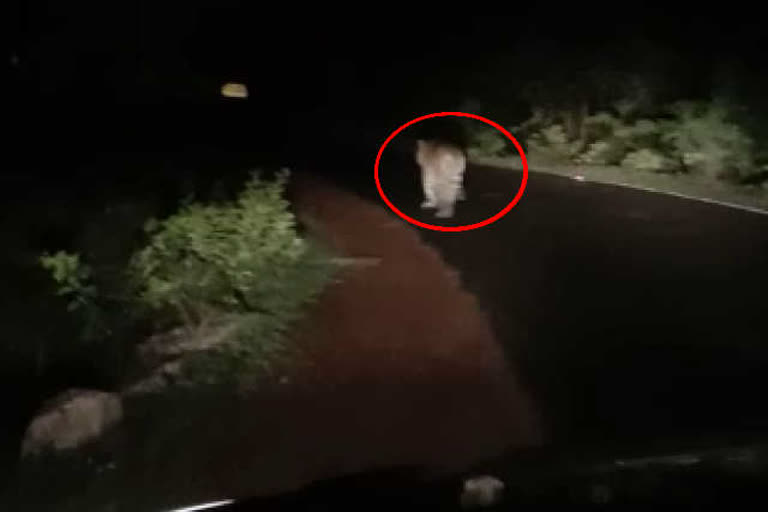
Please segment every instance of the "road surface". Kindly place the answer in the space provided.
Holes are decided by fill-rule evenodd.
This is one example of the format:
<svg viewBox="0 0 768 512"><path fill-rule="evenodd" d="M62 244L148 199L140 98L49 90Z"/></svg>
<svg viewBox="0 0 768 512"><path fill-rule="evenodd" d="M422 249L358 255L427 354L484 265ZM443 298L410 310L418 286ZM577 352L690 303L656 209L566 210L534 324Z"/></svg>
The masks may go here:
<svg viewBox="0 0 768 512"><path fill-rule="evenodd" d="M532 172L523 199L505 218L472 232L444 233L413 227L459 271L463 282L492 316L495 332L549 421L555 444L614 443L624 446L633 441L730 436L758 431L768 425L768 413L761 405L761 392L767 386L768 326L765 320L764 292L768 287L768 216L657 194ZM469 200L458 208L453 225L476 223L505 207L520 186L521 172L469 167L466 186ZM417 170L407 153L387 150L381 160L380 175L385 194L407 215L437 225L441 221L419 210L420 195ZM371 168L353 178L338 171L339 182L351 183L358 193L378 201Z"/></svg>

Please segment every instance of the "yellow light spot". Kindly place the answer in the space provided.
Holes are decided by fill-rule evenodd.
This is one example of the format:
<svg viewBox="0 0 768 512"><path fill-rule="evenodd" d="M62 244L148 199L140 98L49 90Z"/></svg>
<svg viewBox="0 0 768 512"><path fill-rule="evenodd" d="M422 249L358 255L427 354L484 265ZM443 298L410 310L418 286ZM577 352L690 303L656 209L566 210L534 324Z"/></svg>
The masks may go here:
<svg viewBox="0 0 768 512"><path fill-rule="evenodd" d="M231 83L231 82L223 85L221 89L221 93L223 97L237 98L241 98L243 99L248 97L248 92L247 88L244 84L238 83Z"/></svg>

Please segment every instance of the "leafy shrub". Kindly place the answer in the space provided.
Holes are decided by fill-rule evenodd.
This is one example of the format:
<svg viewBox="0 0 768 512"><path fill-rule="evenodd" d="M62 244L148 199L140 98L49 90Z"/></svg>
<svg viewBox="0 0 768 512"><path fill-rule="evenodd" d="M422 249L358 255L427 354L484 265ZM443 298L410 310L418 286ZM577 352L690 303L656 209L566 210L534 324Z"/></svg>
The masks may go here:
<svg viewBox="0 0 768 512"><path fill-rule="evenodd" d="M178 213L161 222L152 221L146 226L151 242L132 260L132 268L142 284L142 299L155 309L176 309L184 319L201 318L210 309L219 310L276 314L294 304L298 298L290 295L301 291L286 289L287 285L308 254L308 243L297 235L295 220L282 195L287 175L284 171L274 182L261 181L256 173L235 203L219 205L188 204Z"/></svg>
<svg viewBox="0 0 768 512"><path fill-rule="evenodd" d="M600 140L604 140L614 135L615 131L623 126L622 120L611 114L603 111L587 117L584 122L585 137L589 143Z"/></svg>
<svg viewBox="0 0 768 512"><path fill-rule="evenodd" d="M556 160L567 161L574 157L579 151L581 147L581 141L570 142L568 139L562 124L554 124L546 127L529 137L527 141L528 149L531 153L540 155L552 160Z"/></svg>
<svg viewBox="0 0 768 512"><path fill-rule="evenodd" d="M674 163L670 161L667 157L658 151L648 148L643 148L634 151L630 151L621 162L620 166L640 170L655 172L668 172L674 169Z"/></svg>
<svg viewBox="0 0 768 512"><path fill-rule="evenodd" d="M554 97L549 100L536 93L528 100L534 103L533 116L512 129L526 141L527 149L540 163L555 164L573 161L577 163L599 165L619 165L658 172L674 172L687 171L711 178L744 183L757 183L767 178L768 150L754 142L762 123L741 104L725 101L719 97L711 101L680 101L665 107L655 105L655 94L646 82L630 77L614 77L617 84L625 80L620 97L607 91L602 100L589 101L591 106L611 108L580 119L568 115L564 107L576 96ZM578 130L565 130L563 123L569 121L581 124Z"/></svg>
<svg viewBox="0 0 768 512"><path fill-rule="evenodd" d="M642 169L658 171L671 171L675 167L674 160L664 153L668 150L662 141L662 125L652 120L646 119L639 119L632 123L626 123L617 117L605 112L601 112L589 118L586 123L587 129L587 136L590 141L586 151L577 157L576 161L580 163L603 165L621 165L636 169Z"/></svg>
<svg viewBox="0 0 768 512"><path fill-rule="evenodd" d="M61 252L52 256L45 254L40 261L58 284L58 293L70 298L70 310L91 313L103 329L128 330L125 322L152 320L156 327L165 328L181 324L192 330L204 323L224 324L227 336L205 353L187 354L182 365L207 374L199 376L205 381L216 380L236 369L263 369L288 348L284 335L290 324L299 317L303 306L319 292L330 277L330 258L319 246L298 236L294 217L283 195L288 172L284 171L273 181L262 181L256 172L235 201L206 204L186 202L178 212L163 220L149 220L145 227L149 240L142 249L133 254L120 276L126 281L119 296L107 297L91 283L91 267L83 265L78 256ZM103 312L110 308L120 313L121 318L106 317ZM186 374L192 380L197 380L194 375Z"/></svg>
<svg viewBox="0 0 768 512"><path fill-rule="evenodd" d="M576 157L575 160L578 163L600 165L615 165L619 163L626 153L627 149L626 143L623 139L616 137L612 137L606 140L600 140L589 144L587 150Z"/></svg>
<svg viewBox="0 0 768 512"><path fill-rule="evenodd" d="M564 147L568 141L563 126L560 124L555 124L541 130L540 133L544 142L551 147Z"/></svg>
<svg viewBox="0 0 768 512"><path fill-rule="evenodd" d="M528 139L528 144L533 147L534 152L547 152L556 154L563 160L572 160L578 163L584 163L602 165L618 164L629 149L633 147L633 141L641 135L645 135L649 128L646 122L637 122L637 128L624 124L622 120L612 114L603 111L586 117L583 124L582 136L581 140L569 140L562 124L552 124L541 128Z"/></svg>
<svg viewBox="0 0 768 512"><path fill-rule="evenodd" d="M511 144L506 137L493 127L483 125L482 127L470 129L470 135L469 152L470 156L497 156L508 151L508 144Z"/></svg>
<svg viewBox="0 0 768 512"><path fill-rule="evenodd" d="M106 319L99 302L99 293L92 281L92 271L91 267L81 262L79 254L73 254L63 251L59 251L53 255L45 253L38 259L43 268L49 271L57 286L56 294L67 299L67 311L79 316L82 323L82 330L80 334L83 341L94 341L109 332Z"/></svg>
<svg viewBox="0 0 768 512"><path fill-rule="evenodd" d="M283 345L282 335L299 314L302 306L319 292L329 276L329 260L321 250L297 235L295 220L283 195L287 172L282 172L273 182L263 181L255 173L237 200L231 203L205 205L188 204L176 214L162 221L148 223L149 244L134 257L131 263L132 273L139 284L140 300L156 311L175 313L174 317L190 327L210 319L225 316L239 325L230 343L222 344L222 351L203 357L206 362L216 361L229 368L233 361L259 363Z"/></svg>
<svg viewBox="0 0 768 512"><path fill-rule="evenodd" d="M669 109L676 119L664 123L664 132L661 139L672 147L676 157L692 172L717 179L742 179L756 172L753 155L753 141L742 128L729 121L729 113L723 104L716 102L677 102Z"/></svg>
<svg viewBox="0 0 768 512"><path fill-rule="evenodd" d="M607 112L599 112L585 119L585 126L586 138L591 142L598 140L603 140L608 138L614 136L630 141L657 134L659 130L654 121L646 119L639 119L633 123L626 122L621 118L613 115Z"/></svg>
<svg viewBox="0 0 768 512"><path fill-rule="evenodd" d="M639 119L632 124L620 127L616 131L616 136L625 140L628 147L632 149L660 149L660 143L661 129L657 123L651 120L645 119Z"/></svg>
<svg viewBox="0 0 768 512"><path fill-rule="evenodd" d="M91 276L91 268L81 263L79 254L71 254L64 251L59 251L52 255L45 253L39 259L41 266L50 272L52 277L57 284L57 295L70 298L67 309L72 312L86 305L96 296L96 288L91 284L87 284Z"/></svg>
<svg viewBox="0 0 768 512"><path fill-rule="evenodd" d="M533 108L531 117L517 125L510 127L511 133L520 141L524 143L526 150L532 145L538 148L544 148L546 144L542 137L541 130L557 123L548 109L538 108Z"/></svg>

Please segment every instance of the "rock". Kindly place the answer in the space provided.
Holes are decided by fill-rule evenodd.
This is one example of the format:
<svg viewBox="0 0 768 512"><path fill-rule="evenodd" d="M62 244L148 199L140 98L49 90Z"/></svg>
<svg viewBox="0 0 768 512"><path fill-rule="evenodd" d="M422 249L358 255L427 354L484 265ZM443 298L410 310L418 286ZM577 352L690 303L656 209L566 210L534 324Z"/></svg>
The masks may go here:
<svg viewBox="0 0 768 512"><path fill-rule="evenodd" d="M143 394L151 394L163 392L168 387L176 383L183 382L182 373L182 364L180 360L174 360L163 364L156 368L147 376L133 383L123 391L123 396L129 396Z"/></svg>
<svg viewBox="0 0 768 512"><path fill-rule="evenodd" d="M231 342L238 327L237 322L224 319L189 328L180 327L167 332L153 335L137 347L137 352L140 368L133 382L124 389L124 396L140 394L154 394L164 392L168 387L191 384L184 374L183 367L185 361L194 354L212 353L223 348Z"/></svg>
<svg viewBox="0 0 768 512"><path fill-rule="evenodd" d="M123 416L122 400L118 395L102 391L83 389L72 389L60 394L43 404L41 410L27 428L22 444L22 457L35 456L47 448L57 452L76 448L99 437L111 427L120 422Z"/></svg>
<svg viewBox="0 0 768 512"><path fill-rule="evenodd" d="M500 504L505 486L501 480L491 476L479 476L465 480L461 494L460 501L462 508L467 509L490 507Z"/></svg>
<svg viewBox="0 0 768 512"><path fill-rule="evenodd" d="M219 323L198 326L192 329L177 328L169 332L152 336L138 347L138 354L143 365L153 371L171 361L178 360L189 354L205 352L219 348L227 343L237 328L237 323L224 321Z"/></svg>

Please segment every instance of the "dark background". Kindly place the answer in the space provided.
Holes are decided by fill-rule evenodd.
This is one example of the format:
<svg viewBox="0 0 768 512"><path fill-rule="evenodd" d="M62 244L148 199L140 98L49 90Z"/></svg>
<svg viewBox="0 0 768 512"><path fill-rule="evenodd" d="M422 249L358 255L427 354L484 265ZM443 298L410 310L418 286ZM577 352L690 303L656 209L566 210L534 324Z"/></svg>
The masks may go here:
<svg viewBox="0 0 768 512"><path fill-rule="evenodd" d="M496 12L482 4L448 4L427 8L417 5L362 4L354 7L310 6L296 2L278 6L253 2L213 1L34 1L3 4L2 63L7 87L2 97L5 148L0 166L0 197L3 217L20 233L30 254L70 247L73 227L55 229L64 212L73 211L69 224L80 224L111 203L115 189L131 190L130 201L165 193L168 206L176 204L180 181L192 175L219 174L248 165L291 165L363 180L370 189L375 154L383 140L404 122L427 113L459 109L466 98L481 100L480 114L505 124L521 122L530 112L516 93L532 79L554 75L567 87L572 76L588 65L654 73L673 85L673 97L705 98L729 76L752 110L765 112L765 8L730 4L686 6L615 2L608 8L544 3ZM0 465L16 459L16 439L42 398L71 385L110 387L110 376L63 361L42 378L30 357L0 374L3 403L11 413L1 427ZM8 346L33 345L37 330L54 329L41 322L55 305L38 300L47 279L39 270L3 261L0 280L7 288L0 318ZM223 99L218 90L227 81L245 81L251 94L247 101ZM95 237L109 238L111 226L104 225ZM18 242L8 236L6 257Z"/></svg>
<svg viewBox="0 0 768 512"><path fill-rule="evenodd" d="M159 2L118 0L110 3L37 1L12 4L3 63L12 76L12 90L5 96L13 133L21 143L44 141L67 153L77 141L88 140L101 148L143 145L202 144L239 141L273 154L297 154L301 148L342 138L348 142L365 134L379 141L408 118L438 110L457 110L462 99L472 96L485 101L487 114L518 119L526 116L525 107L517 103L515 90L542 70L577 68L586 61L624 69L649 67L675 77L683 95L706 94L714 70L726 64L753 74L761 72L764 9L653 7L640 3L599 7L548 5L518 8L506 13L475 14L469 5L425 9L414 6L331 8L306 6L267 7L248 2ZM228 79L247 82L251 94L248 102L222 101L218 88Z"/></svg>
<svg viewBox="0 0 768 512"><path fill-rule="evenodd" d="M3 100L6 142L0 169L0 200L20 207L4 216L20 218L30 212L39 218L38 227L15 226L27 236L30 252L63 248L73 233L48 227L62 216L52 213L54 204L93 204L93 209L109 206L114 189L131 189L131 202L160 194L170 209L183 191L179 183L191 177L204 183L239 168L287 165L354 178L372 191L371 172L378 147L393 130L414 117L437 111L458 110L467 98L481 101L478 113L507 125L525 120L529 108L516 93L531 80L547 75L569 86L572 77L590 65L655 74L672 85L670 95L681 98L705 98L729 76L751 109L764 112L764 8L653 7L640 2L602 7L543 5L516 8L508 13L474 12L475 5L431 7L409 6L326 7L291 4L276 7L247 2L219 1L156 2L146 0L99 2L34 1L5 4L2 63L9 77ZM245 81L251 94L247 101L222 99L218 89L227 81ZM390 146L413 164L406 144Z"/></svg>

